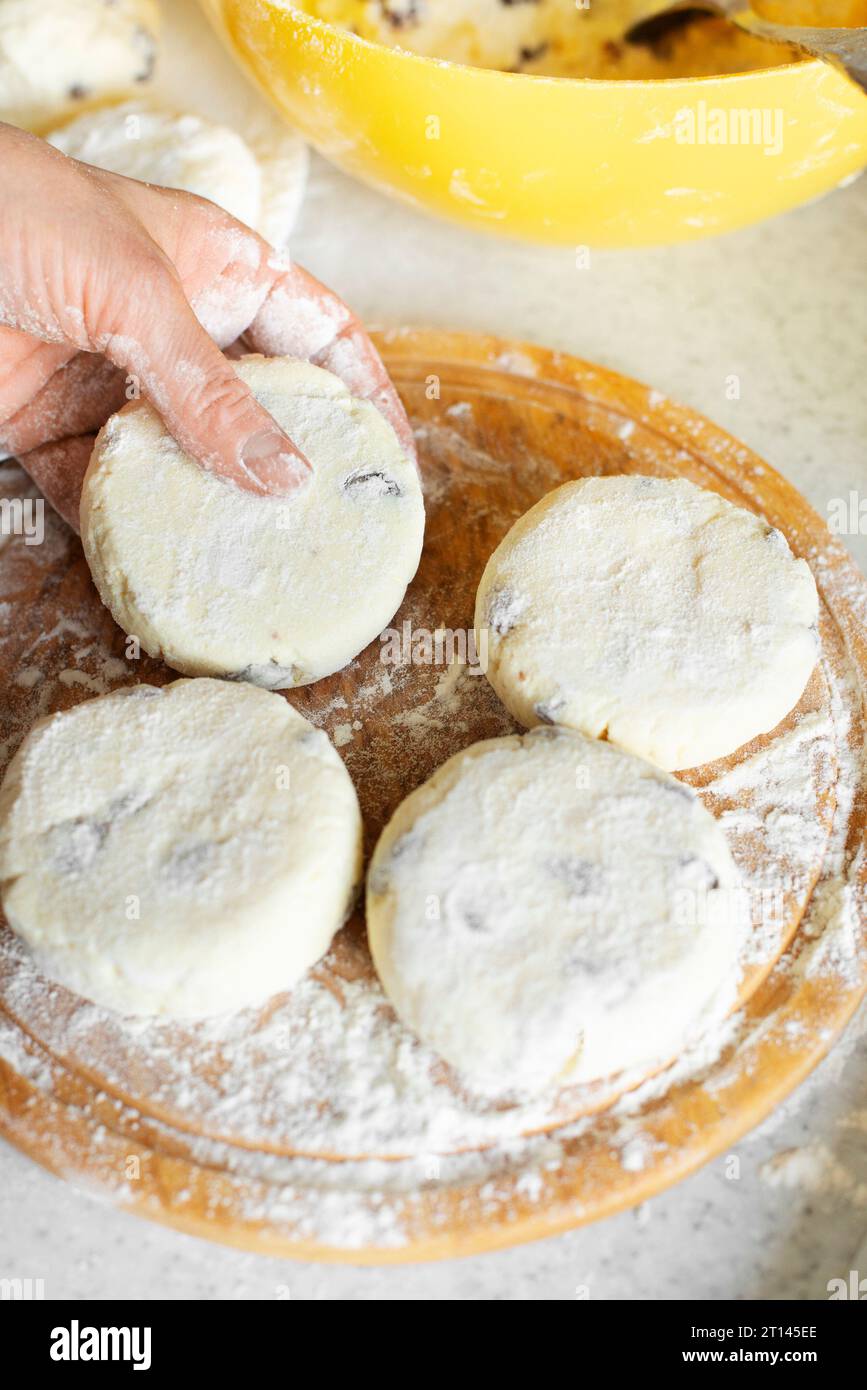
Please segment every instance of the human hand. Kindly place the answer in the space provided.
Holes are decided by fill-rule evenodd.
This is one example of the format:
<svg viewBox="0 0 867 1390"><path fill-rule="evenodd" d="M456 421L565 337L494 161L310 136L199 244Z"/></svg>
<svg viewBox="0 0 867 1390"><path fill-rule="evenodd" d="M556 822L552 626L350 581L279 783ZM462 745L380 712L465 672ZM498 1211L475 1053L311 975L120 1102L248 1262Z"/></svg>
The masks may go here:
<svg viewBox="0 0 867 1390"><path fill-rule="evenodd" d="M310 464L245 387L220 349L241 340L243 350L304 358L337 374L355 396L371 399L388 419L412 457L415 449L406 415L367 334L343 302L296 265L287 265L259 236L205 199L128 180L67 158L36 138L0 123L0 455L16 455L57 510L77 530L80 486L97 428L132 395L141 392L161 414L172 436L202 465L253 491L285 493L302 483Z"/></svg>

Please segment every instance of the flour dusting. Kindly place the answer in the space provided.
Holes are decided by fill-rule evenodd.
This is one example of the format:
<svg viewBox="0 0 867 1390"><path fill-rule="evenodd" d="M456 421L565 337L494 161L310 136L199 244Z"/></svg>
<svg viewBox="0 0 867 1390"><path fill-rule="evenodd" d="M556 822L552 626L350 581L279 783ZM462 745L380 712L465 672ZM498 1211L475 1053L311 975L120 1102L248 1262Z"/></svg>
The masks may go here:
<svg viewBox="0 0 867 1390"><path fill-rule="evenodd" d="M664 1134L682 1090L701 1086L712 1104L725 1106L728 1088L748 1074L769 1038L784 1056L831 1042L841 998L856 998L864 982L865 864L852 827L853 795L864 777L860 694L834 632L822 638L827 656L812 702L789 720L782 735L714 770L698 793L719 818L754 901L781 894L782 912L757 915L742 969L757 990L783 985L782 1002L753 1014L740 1006L661 1072L537 1098L505 1095L498 1104L476 1098L398 1023L372 974L360 919L350 922L324 961L288 996L277 996L267 1007L184 1027L110 1016L42 980L11 932L0 934L0 987L5 1009L27 1027L30 1039L0 1014L0 1055L41 1094L61 1084L62 1062L101 1077L77 1102L94 1131L90 1156L94 1189L124 1204L139 1196L113 1152L160 1149L234 1175L242 1220L350 1253L372 1247L397 1251L430 1227L447 1232L462 1219L498 1225L555 1205L564 1223L580 1221L595 1199L583 1158L605 1143L626 1186L656 1164L682 1172L695 1136L668 1143ZM480 738L515 732L514 724L485 681L457 663L447 668L383 661L376 641L337 676L292 694L290 703L333 736L357 786L368 830L368 848L402 797L454 752ZM13 538L0 550L0 603L41 589L51 575L71 574L43 623L16 638L14 609L0 610L0 647L15 674L6 691L1 731L7 758L35 718L116 685L170 677L157 663L122 659L123 641L90 589L76 541L49 516L45 546L26 548ZM533 459L512 493L499 486L511 463L485 452L472 410L451 411L448 426L416 417L429 522L438 560L411 587L394 626L469 628L478 578L460 548L469 526L476 526L489 550L534 498L562 480L555 466ZM802 979L822 991L829 1011L827 1037L818 1037L786 999ZM195 1206L194 1169L165 1198L181 1217ZM720 453L723 464L742 466L748 491L754 467L731 441ZM1 469L6 496L26 485L16 467ZM479 497L469 513L462 487L468 477ZM70 1164L57 1130L56 1166ZM824 557L810 555L812 569L822 584ZM852 603L863 605L862 589L853 586ZM69 1173L81 1187L83 1164Z"/></svg>

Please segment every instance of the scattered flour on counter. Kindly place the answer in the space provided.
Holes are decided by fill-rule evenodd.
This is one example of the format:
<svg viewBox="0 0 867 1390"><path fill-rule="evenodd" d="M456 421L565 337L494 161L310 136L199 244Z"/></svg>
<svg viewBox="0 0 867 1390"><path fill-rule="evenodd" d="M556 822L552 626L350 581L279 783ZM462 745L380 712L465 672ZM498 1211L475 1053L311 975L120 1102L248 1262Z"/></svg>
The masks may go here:
<svg viewBox="0 0 867 1390"><path fill-rule="evenodd" d="M867 1109L863 1110L851 1111L849 1114L842 1117L839 1123L844 1128L854 1130L861 1133L867 1134Z"/></svg>
<svg viewBox="0 0 867 1390"><path fill-rule="evenodd" d="M867 1206L867 1189L857 1192L858 1186L852 1176L838 1160L827 1146L821 1143L783 1150L773 1155L760 1167L760 1176L769 1186L790 1191L799 1189L809 1193L836 1193L854 1196L859 1195L858 1206Z"/></svg>

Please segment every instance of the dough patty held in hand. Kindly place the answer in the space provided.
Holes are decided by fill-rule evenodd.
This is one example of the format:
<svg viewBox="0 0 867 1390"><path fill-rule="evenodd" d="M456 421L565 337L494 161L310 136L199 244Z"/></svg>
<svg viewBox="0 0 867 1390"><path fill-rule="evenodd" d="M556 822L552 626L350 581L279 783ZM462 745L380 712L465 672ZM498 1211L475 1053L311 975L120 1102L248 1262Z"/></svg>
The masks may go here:
<svg viewBox="0 0 867 1390"><path fill-rule="evenodd" d="M189 675L235 676L274 689L311 683L343 667L389 624L419 563L425 512L417 472L391 427L372 403L353 398L337 377L305 362L252 356L239 361L236 369L312 464L312 477L288 497L256 495L203 470L180 449L149 404L135 401L111 418L98 436L81 495L81 529L85 553L99 593L119 624L149 652Z"/></svg>
<svg viewBox="0 0 867 1390"><path fill-rule="evenodd" d="M275 246L284 247L294 224L306 181L307 151L299 136L277 120L262 125L257 138L245 138L226 126L216 125L194 114L181 114L150 103L132 101L87 112L45 137L65 155L95 166L145 182L189 192L212 201L257 231Z"/></svg>
<svg viewBox="0 0 867 1390"><path fill-rule="evenodd" d="M489 681L514 716L528 728L540 723L566 725L593 737L605 737L667 769L688 768L730 754L753 738L774 728L799 701L817 660L818 594L807 562L794 557L784 536L757 516L685 480L628 475L578 480L552 491L516 522L487 563L478 591L475 616L477 639L487 629Z"/></svg>
<svg viewBox="0 0 867 1390"><path fill-rule="evenodd" d="M470 1088L482 1093L533 1092L666 1062L698 1031L732 1007L738 978L737 956L746 928L746 898L721 829L689 788L639 758L567 730L537 729L528 734L481 742L454 756L400 805L376 846L368 878L367 915L371 952L383 987L405 1023L452 1065Z"/></svg>
<svg viewBox="0 0 867 1390"><path fill-rule="evenodd" d="M353 784L325 733L313 727L281 697L246 686L210 680L179 680L162 689L143 685L90 701L41 721L33 728L10 765L0 791L0 875L3 903L11 928L28 944L44 974L102 1006L126 1014L207 1015L254 1005L292 986L326 950L348 912L360 870L361 819Z"/></svg>

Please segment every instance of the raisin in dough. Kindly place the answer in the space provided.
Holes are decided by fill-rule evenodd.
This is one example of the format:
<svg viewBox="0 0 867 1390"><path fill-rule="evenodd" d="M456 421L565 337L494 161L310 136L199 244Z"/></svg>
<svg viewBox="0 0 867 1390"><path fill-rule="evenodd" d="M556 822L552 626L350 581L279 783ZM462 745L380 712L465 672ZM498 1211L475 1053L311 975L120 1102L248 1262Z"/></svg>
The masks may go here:
<svg viewBox="0 0 867 1390"><path fill-rule="evenodd" d="M0 878L5 915L46 975L100 1005L124 1014L207 1015L253 1005L292 986L325 951L348 912L360 871L361 820L353 784L332 744L280 697L252 687L210 680L180 680L162 689L144 685L96 699L38 722L11 763L0 791Z"/></svg>
<svg viewBox="0 0 867 1390"><path fill-rule="evenodd" d="M67 156L130 178L186 191L211 200L260 233L274 245L284 246L300 205L307 169L306 147L298 135L277 121L263 126L257 143L252 144L233 130L190 114L181 114L143 102L128 102L82 114L46 138Z"/></svg>
<svg viewBox="0 0 867 1390"><path fill-rule="evenodd" d="M126 93L150 81L155 67L159 21L158 0L33 0L0 0L0 120L40 129L88 103Z"/></svg>
<svg viewBox="0 0 867 1390"><path fill-rule="evenodd" d="M759 517L683 479L619 476L583 479L555 489L518 520L490 558L477 591L476 632L487 631L489 681L514 716L528 728L541 722L567 725L592 736L605 737L667 769L687 768L730 754L751 739L774 728L800 699L817 659L818 595L808 564L794 557L784 536Z"/></svg>
<svg viewBox="0 0 867 1390"><path fill-rule="evenodd" d="M391 427L371 403L352 398L338 377L302 361L248 357L236 364L238 372L311 461L314 476L288 498L253 494L203 470L179 449L150 405L137 400L110 419L98 437L83 486L80 516L85 553L101 597L126 632L139 638L145 650L186 674L232 676L276 689L308 684L345 666L391 620L418 565L425 515L418 475Z"/></svg>
<svg viewBox="0 0 867 1390"><path fill-rule="evenodd" d="M486 741L454 756L400 805L376 846L367 883L368 935L375 966L387 994L405 1023L454 1067L469 1088L480 1093L533 1092L668 1061L692 1036L728 1010L734 1001L746 900L722 831L688 787L622 750L566 730L538 729L529 734Z"/></svg>

